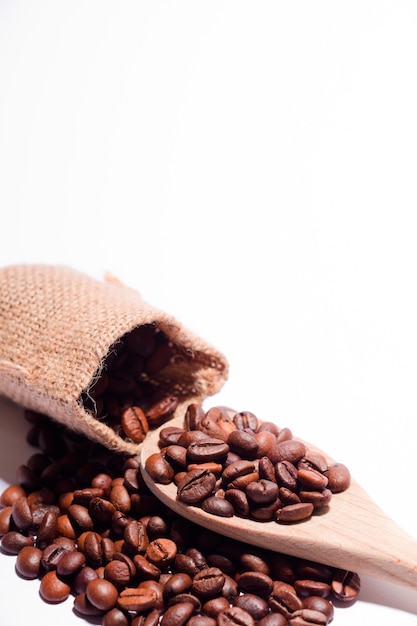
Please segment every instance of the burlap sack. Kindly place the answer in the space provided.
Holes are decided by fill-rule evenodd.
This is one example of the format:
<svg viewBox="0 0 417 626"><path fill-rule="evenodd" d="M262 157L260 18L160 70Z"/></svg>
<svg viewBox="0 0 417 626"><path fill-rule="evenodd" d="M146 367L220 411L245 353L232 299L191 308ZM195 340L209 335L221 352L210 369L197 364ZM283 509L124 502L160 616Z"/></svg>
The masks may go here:
<svg viewBox="0 0 417 626"><path fill-rule="evenodd" d="M142 299L139 293L114 281L98 281L67 267L43 265L17 265L0 269L0 394L25 407L48 415L53 419L115 451L136 455L141 445L124 439L103 422L98 420L85 410L80 400L81 394L91 387L112 347L127 333L144 324L155 324L179 349L181 357L165 367L159 375L160 389L165 393L175 393L181 400L174 416L184 411L189 402L198 402L220 390L228 376L228 365L224 356L213 347L187 329L170 315L151 306Z"/></svg>

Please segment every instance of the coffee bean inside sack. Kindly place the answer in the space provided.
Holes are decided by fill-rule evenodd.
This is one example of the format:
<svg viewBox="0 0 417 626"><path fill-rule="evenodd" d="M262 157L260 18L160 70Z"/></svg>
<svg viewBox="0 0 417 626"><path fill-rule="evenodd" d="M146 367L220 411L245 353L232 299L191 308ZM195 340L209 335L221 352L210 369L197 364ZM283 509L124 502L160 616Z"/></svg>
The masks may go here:
<svg viewBox="0 0 417 626"><path fill-rule="evenodd" d="M226 517L239 516L261 521L273 521L288 524L306 521L315 513L325 513L333 495L345 491L350 486L350 471L343 463L329 463L323 455L311 449L305 443L293 438L290 428L280 428L272 423L259 420L254 413L247 411L240 412L224 407L214 407L206 411L198 404L190 404L186 410L183 428L168 425L160 430L159 442L160 452L149 456L145 464L145 469L155 482L163 484L175 483L177 487L177 499L184 504L200 507L209 514Z"/></svg>
<svg viewBox="0 0 417 626"><path fill-rule="evenodd" d="M74 615L103 626L289 626L331 623L340 607L349 607L357 599L360 588L360 577L355 573L251 546L202 528L182 518L165 506L147 489L141 477L138 457L117 454L90 441L41 415L25 412L31 424L27 439L36 449L26 463L17 468L16 483L6 488L0 496L0 533L2 554L15 559L16 573L23 579L39 581L40 598L51 605L71 601Z"/></svg>
<svg viewBox="0 0 417 626"><path fill-rule="evenodd" d="M93 384L81 394L79 401L90 414L110 427L121 437L135 443L141 443L149 430L155 428L171 418L178 406L179 401L187 394L194 391L178 379L174 382L165 374L168 366L178 368L186 356L184 350L169 340L166 334L153 324L146 324L135 329L123 337L110 349L101 369L93 378Z"/></svg>

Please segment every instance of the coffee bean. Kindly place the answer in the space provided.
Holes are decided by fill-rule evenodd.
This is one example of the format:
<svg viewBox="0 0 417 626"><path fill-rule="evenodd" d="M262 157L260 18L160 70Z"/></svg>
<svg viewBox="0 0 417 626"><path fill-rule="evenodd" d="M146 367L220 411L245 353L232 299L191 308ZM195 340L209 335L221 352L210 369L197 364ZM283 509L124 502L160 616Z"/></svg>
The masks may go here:
<svg viewBox="0 0 417 626"><path fill-rule="evenodd" d="M197 597L202 598L220 594L225 580L224 573L218 568L208 567L201 570L194 576L191 589L192 591Z"/></svg>
<svg viewBox="0 0 417 626"><path fill-rule="evenodd" d="M69 597L71 590L70 585L66 582L58 577L56 571L54 570L48 572L41 578L39 591L41 596L46 602L53 603L57 603L64 602Z"/></svg>
<svg viewBox="0 0 417 626"><path fill-rule="evenodd" d="M302 609L303 605L301 600L298 596L293 586L287 583L280 581L274 581L272 592L268 600L268 604L272 611L282 614L287 620L296 611Z"/></svg>
<svg viewBox="0 0 417 626"><path fill-rule="evenodd" d="M277 510L276 516L277 521L287 523L293 523L297 522L304 521L309 518L312 514L315 506L311 503L305 502L307 503L299 502L301 503L285 506Z"/></svg>
<svg viewBox="0 0 417 626"><path fill-rule="evenodd" d="M216 478L214 474L203 469L204 470L194 470L187 472L185 476L178 485L178 499L185 504L195 504L199 503L212 494L216 483Z"/></svg>
<svg viewBox="0 0 417 626"><path fill-rule="evenodd" d="M164 566L170 563L174 560L177 553L177 546L173 541L167 538L160 538L150 542L146 550L146 557L150 562L159 567Z"/></svg>
<svg viewBox="0 0 417 626"><path fill-rule="evenodd" d="M343 464L339 463L332 463L328 468L325 474L328 479L328 487L332 493L339 493L345 491L350 486L351 478L350 472L348 468Z"/></svg>
<svg viewBox="0 0 417 626"><path fill-rule="evenodd" d="M231 450L241 456L248 459L254 459L257 455L259 446L254 434L246 431L238 430L238 429L232 432L231 432L227 440L227 442Z"/></svg>
<svg viewBox="0 0 417 626"><path fill-rule="evenodd" d="M257 623L264 617L266 617L269 613L269 609L267 601L259 596L252 593L248 592L238 596L234 600L234 606L237 606L242 609L249 613Z"/></svg>
<svg viewBox="0 0 417 626"><path fill-rule="evenodd" d="M121 425L126 437L136 443L140 443L144 440L146 435L149 430L149 424L144 412L140 407L132 406L134 407L129 407L124 410L121 415Z"/></svg>
<svg viewBox="0 0 417 626"><path fill-rule="evenodd" d="M32 524L32 512L29 506L26 496L21 496L15 500L12 506L12 516L13 520L17 527L20 531L24 532L28 531Z"/></svg>
<svg viewBox="0 0 417 626"><path fill-rule="evenodd" d="M121 609L127 611L133 611L141 613L154 607L157 599L155 591L143 588L130 588L128 587L121 591L117 600L117 606Z"/></svg>
<svg viewBox="0 0 417 626"><path fill-rule="evenodd" d="M102 611L108 611L115 607L118 599L118 589L110 581L100 578L92 580L87 584L86 591L86 596L93 606L94 606Z"/></svg>
<svg viewBox="0 0 417 626"><path fill-rule="evenodd" d="M303 599L303 608L308 609L316 610L326 615L329 624L333 620L334 614L334 609L333 605L329 600L324 598L320 596L315 596L311 595Z"/></svg>
<svg viewBox="0 0 417 626"><path fill-rule="evenodd" d="M224 517L232 517L234 514L234 508L232 504L227 500L223 498L216 496L212 496L203 500L201 504L201 508L206 512L217 516Z"/></svg>
<svg viewBox="0 0 417 626"><path fill-rule="evenodd" d="M337 570L333 577L331 585L334 597L339 601L346 603L350 603L356 599L360 590L360 578L356 573L343 570Z"/></svg>
<svg viewBox="0 0 417 626"><path fill-rule="evenodd" d="M278 487L277 483L269 480L264 479L260 479L249 484L246 489L246 494L250 501L255 504L260 505L265 505L269 504L273 502L277 499L278 495Z"/></svg>
<svg viewBox="0 0 417 626"><path fill-rule="evenodd" d="M1 544L1 548L5 553L13 555L17 555L23 547L28 546L34 546L34 539L32 535L27 536L17 531L11 530L2 536Z"/></svg>
<svg viewBox="0 0 417 626"><path fill-rule="evenodd" d="M217 622L218 626L255 626L255 622L252 616L246 611L236 606L234 606L227 609L221 613L217 617Z"/></svg>
<svg viewBox="0 0 417 626"><path fill-rule="evenodd" d="M155 482L163 484L169 484L172 480L174 476L174 471L169 463L162 454L158 453L154 453L147 458L145 462L145 469Z"/></svg>
<svg viewBox="0 0 417 626"><path fill-rule="evenodd" d="M194 612L194 605L189 602L183 602L170 606L164 613L160 622L161 626L184 626L188 621Z"/></svg>
<svg viewBox="0 0 417 626"><path fill-rule="evenodd" d="M178 398L173 395L168 395L154 403L146 409L146 418L151 428L156 428L172 417L178 406Z"/></svg>
<svg viewBox="0 0 417 626"><path fill-rule="evenodd" d="M258 595L265 598L269 597L273 590L273 580L265 573L257 571L248 571L241 574L238 579L238 589L244 593L250 593Z"/></svg>
<svg viewBox="0 0 417 626"><path fill-rule="evenodd" d="M105 613L102 619L101 626L130 626L130 618L128 613L124 612L118 608L114 608L109 611Z"/></svg>
<svg viewBox="0 0 417 626"><path fill-rule="evenodd" d="M289 619L290 626L309 626L313 625L321 626L325 626L328 624L328 620L327 616L323 613L319 611L310 609L303 608L294 612Z"/></svg>
<svg viewBox="0 0 417 626"><path fill-rule="evenodd" d="M20 576L29 579L35 579L39 577L40 571L42 550L34 546L24 546L17 555L15 567Z"/></svg>
<svg viewBox="0 0 417 626"><path fill-rule="evenodd" d="M190 444L187 449L187 462L190 463L196 462L197 463L203 463L208 461L221 462L225 460L229 451L229 447L225 442L214 438L208 437L204 439Z"/></svg>

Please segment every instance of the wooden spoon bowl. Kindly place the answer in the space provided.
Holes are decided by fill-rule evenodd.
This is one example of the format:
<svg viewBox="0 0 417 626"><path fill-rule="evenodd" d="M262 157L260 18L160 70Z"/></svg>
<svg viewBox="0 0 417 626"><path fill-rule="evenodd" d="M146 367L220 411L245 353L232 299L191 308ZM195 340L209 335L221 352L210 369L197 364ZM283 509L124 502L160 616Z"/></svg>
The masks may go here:
<svg viewBox="0 0 417 626"><path fill-rule="evenodd" d="M349 489L333 496L327 510L321 514L315 514L306 521L295 524L284 524L273 521L263 522L236 516L229 518L212 515L197 507L186 505L177 500L177 486L173 483L166 485L155 483L145 468L146 459L152 454L159 452L159 432L162 427L149 433L141 448L141 470L145 483L155 496L172 510L193 522L225 536L274 551L366 575L416 589L417 585L417 542L384 513L359 484L353 478ZM311 444L304 441L309 449L322 453L329 462L333 462L329 456ZM182 425L178 421L169 425Z"/></svg>

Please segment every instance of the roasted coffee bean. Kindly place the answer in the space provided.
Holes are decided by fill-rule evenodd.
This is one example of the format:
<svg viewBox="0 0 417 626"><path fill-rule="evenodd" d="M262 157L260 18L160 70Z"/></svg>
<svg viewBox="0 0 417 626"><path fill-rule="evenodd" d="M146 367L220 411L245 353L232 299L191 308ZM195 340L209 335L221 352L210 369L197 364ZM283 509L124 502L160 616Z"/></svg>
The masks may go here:
<svg viewBox="0 0 417 626"><path fill-rule="evenodd" d="M29 579L35 579L39 577L41 566L41 561L42 551L38 548L34 546L26 546L21 549L17 556L15 567L20 576Z"/></svg>
<svg viewBox="0 0 417 626"><path fill-rule="evenodd" d="M102 619L101 626L130 626L130 619L129 614L117 608L114 608L109 611L105 613Z"/></svg>
<svg viewBox="0 0 417 626"><path fill-rule="evenodd" d="M258 462L258 469L259 477L261 480L265 479L273 482L277 482L276 478L275 469L274 465L266 455L260 458Z"/></svg>
<svg viewBox="0 0 417 626"><path fill-rule="evenodd" d="M198 572L193 579L191 590L197 597L202 598L213 596L221 593L225 578L223 572L218 568L208 567Z"/></svg>
<svg viewBox="0 0 417 626"><path fill-rule="evenodd" d="M260 521L270 521L275 519L277 510L283 505L278 497L276 500L269 504L263 506L251 507L250 512L253 519Z"/></svg>
<svg viewBox="0 0 417 626"><path fill-rule="evenodd" d="M11 530L2 536L1 544L1 548L5 553L13 555L17 555L23 547L28 546L34 546L34 539L32 535L27 536L17 531Z"/></svg>
<svg viewBox="0 0 417 626"><path fill-rule="evenodd" d="M188 405L185 413L184 420L185 426L187 430L196 430L200 421L205 417L205 412L201 405L196 403L192 403Z"/></svg>
<svg viewBox="0 0 417 626"><path fill-rule="evenodd" d="M253 413L249 411L241 411L243 412L236 413L233 418L233 421L239 430L243 430L248 429L256 432L259 424L257 416Z"/></svg>
<svg viewBox="0 0 417 626"><path fill-rule="evenodd" d="M163 615L160 622L161 626L184 626L188 621L194 612L194 605L189 602L181 602L173 605L168 608Z"/></svg>
<svg viewBox="0 0 417 626"><path fill-rule="evenodd" d="M92 580L87 584L86 591L86 597L94 606L102 611L108 611L115 607L118 599L118 590L110 581L100 578Z"/></svg>
<svg viewBox="0 0 417 626"><path fill-rule="evenodd" d="M268 604L272 611L282 614L287 620L294 612L303 608L302 600L298 596L293 586L287 583L280 581L274 581L273 585L273 589L268 600Z"/></svg>
<svg viewBox="0 0 417 626"><path fill-rule="evenodd" d="M222 474L222 479L225 485L228 485L239 477L247 475L253 475L255 471L255 465L253 461L245 460L240 459L227 465Z"/></svg>
<svg viewBox="0 0 417 626"><path fill-rule="evenodd" d="M206 512L216 516L225 517L232 517L234 514L234 508L232 504L227 500L223 498L216 496L212 496L203 500L201 504L201 508Z"/></svg>
<svg viewBox="0 0 417 626"><path fill-rule="evenodd" d="M254 434L246 431L236 430L231 432L227 440L227 443L232 451L243 457L248 459L252 459L256 458L258 451L259 446Z"/></svg>
<svg viewBox="0 0 417 626"><path fill-rule="evenodd" d="M109 497L110 501L117 510L122 512L126 515L130 513L131 509L131 498L128 491L124 485L122 480L122 483L114 485L111 490Z"/></svg>
<svg viewBox="0 0 417 626"><path fill-rule="evenodd" d="M311 491L299 490L299 497L302 502L308 502L312 503L315 509L322 509L329 505L332 497L332 492L326 488L321 491Z"/></svg>
<svg viewBox="0 0 417 626"><path fill-rule="evenodd" d="M58 576L71 576L77 573L84 567L86 560L85 555L77 550L74 550L70 552L66 551L66 552L59 560L57 564L57 572Z"/></svg>
<svg viewBox="0 0 417 626"><path fill-rule="evenodd" d="M278 522L289 523L293 523L297 522L304 521L309 518L312 514L314 509L314 505L310 503L306 502L307 503L302 502L292 505L285 506L277 510L276 514L276 518Z"/></svg>
<svg viewBox="0 0 417 626"><path fill-rule="evenodd" d="M310 596L317 596L321 597L326 598L330 596L332 590L331 585L325 582L321 581L305 579L299 579L294 582L294 586L296 590L299 597L304 598Z"/></svg>
<svg viewBox="0 0 417 626"><path fill-rule="evenodd" d="M306 446L301 442L291 439L287 440L275 444L269 451L268 456L272 462L275 464L281 461L289 461L295 464L306 454Z"/></svg>
<svg viewBox="0 0 417 626"><path fill-rule="evenodd" d="M236 606L234 606L227 609L221 613L217 617L217 626L255 626L255 622L252 616L246 611Z"/></svg>
<svg viewBox="0 0 417 626"><path fill-rule="evenodd" d="M317 470L313 469L298 468L297 475L297 479L301 484L304 489L308 490L317 491L321 491L327 487L328 483L328 478L323 474Z"/></svg>
<svg viewBox="0 0 417 626"><path fill-rule="evenodd" d="M343 570L337 570L334 574L331 585L333 595L339 602L350 603L356 600L357 597L360 590L360 579L357 573Z"/></svg>
<svg viewBox="0 0 417 626"><path fill-rule="evenodd" d="M218 614L228 609L230 605L229 600L222 596L218 596L210 599L204 602L202 606L202 611L207 615L213 617L217 617Z"/></svg>
<svg viewBox="0 0 417 626"><path fill-rule="evenodd" d="M41 596L46 602L53 603L57 603L64 602L69 597L71 590L70 585L62 579L58 578L56 571L53 570L46 573L41 579L39 591Z"/></svg>
<svg viewBox="0 0 417 626"><path fill-rule="evenodd" d="M153 453L147 458L145 462L145 466L146 470L153 480L158 483L163 484L169 484L172 480L174 476L174 470L172 467L162 454L158 453Z"/></svg>
<svg viewBox="0 0 417 626"><path fill-rule="evenodd" d="M275 475L277 483L280 487L284 487L294 492L297 488L298 480L298 472L296 466L288 460L280 461L275 465Z"/></svg>
<svg viewBox="0 0 417 626"><path fill-rule="evenodd" d="M143 555L138 554L133 557L133 560L137 573L141 578L158 580L161 574L161 570L154 564L149 562L147 558ZM176 568L179 572L178 568Z"/></svg>
<svg viewBox="0 0 417 626"><path fill-rule="evenodd" d="M316 610L326 615L329 624L333 620L334 614L334 609L333 605L329 600L324 598L320 596L312 596L314 595L306 597L303 601L303 608L307 609Z"/></svg>
<svg viewBox="0 0 417 626"><path fill-rule="evenodd" d="M229 451L229 447L225 442L218 439L208 437L204 439L190 444L187 449L187 463L203 463L208 461L221 462L225 460Z"/></svg>
<svg viewBox="0 0 417 626"><path fill-rule="evenodd" d="M141 443L144 439L149 430L149 424L144 412L140 407L132 406L134 407L129 407L124 410L121 415L121 425L126 436L129 439L136 443Z"/></svg>
<svg viewBox="0 0 417 626"><path fill-rule="evenodd" d="M225 495L225 499L231 503L233 507L234 513L238 516L242 517L246 517L249 515L250 509L247 497L244 491L237 489L231 489L226 489Z"/></svg>
<svg viewBox="0 0 417 626"><path fill-rule="evenodd" d="M273 581L270 576L262 572L256 571L248 571L241 574L238 579L238 589L244 593L253 593L265 598L271 594L273 590Z"/></svg>
<svg viewBox="0 0 417 626"><path fill-rule="evenodd" d="M94 527L94 523L90 515L87 507L81 505L75 504L71 504L68 510L68 516L71 522L78 531L78 532L91 531Z"/></svg>
<svg viewBox="0 0 417 626"><path fill-rule="evenodd" d="M51 543L57 538L59 533L58 522L58 516L56 512L52 510L53 511L46 511L38 530L37 537L37 546L42 549L43 549Z"/></svg>
<svg viewBox="0 0 417 626"><path fill-rule="evenodd" d="M350 472L348 468L343 464L339 463L332 463L328 468L325 474L328 479L328 487L332 493L340 493L346 490L350 486L351 478Z"/></svg>
<svg viewBox="0 0 417 626"><path fill-rule="evenodd" d="M186 592L190 589L192 582L192 578L188 574L182 573L176 573L171 575L167 582L164 584L163 592L166 597L171 597L175 595L182 594Z"/></svg>
<svg viewBox="0 0 417 626"><path fill-rule="evenodd" d="M238 596L234 599L234 605L239 607L247 612L252 616L256 623L264 617L268 615L269 611L268 603L265 599L255 594L251 593L245 593Z"/></svg>
<svg viewBox="0 0 417 626"><path fill-rule="evenodd" d="M42 565L45 570L48 571L56 570L58 564L60 560L64 555L68 554L67 550L63 547L59 545L51 543L42 551L41 562Z"/></svg>
<svg viewBox="0 0 417 626"><path fill-rule="evenodd" d="M101 615L103 614L103 611L94 606L88 599L85 592L83 592L75 596L74 603L74 611L80 615L84 617L89 617Z"/></svg>
<svg viewBox="0 0 417 626"><path fill-rule="evenodd" d="M13 506L16 500L27 495L25 489L19 484L14 484L5 488L0 497L0 508L9 506Z"/></svg>
<svg viewBox="0 0 417 626"><path fill-rule="evenodd" d="M216 483L216 478L214 474L203 469L204 470L194 470L187 472L185 476L178 485L178 499L185 504L195 504L199 503L212 494Z"/></svg>
<svg viewBox="0 0 417 626"><path fill-rule="evenodd" d="M311 609L302 608L302 609L295 611L291 616L289 620L290 626L325 626L328 624L328 620L327 616L323 613L319 611Z"/></svg>
<svg viewBox="0 0 417 626"><path fill-rule="evenodd" d="M124 530L124 539L126 551L133 556L137 554L144 553L148 547L149 541L144 524L138 520L131 519L127 524Z"/></svg>
<svg viewBox="0 0 417 626"><path fill-rule="evenodd" d="M32 512L28 503L26 496L21 496L13 503L12 508L12 516L13 520L17 527L20 531L24 532L28 531L32 524Z"/></svg>
<svg viewBox="0 0 417 626"><path fill-rule="evenodd" d="M173 395L169 395L154 403L146 409L146 418L151 428L156 428L172 417L178 406L179 401L177 397Z"/></svg>
<svg viewBox="0 0 417 626"><path fill-rule="evenodd" d="M84 536L83 545L81 549L84 554L86 558L87 563L94 568L98 568L103 564L103 560L102 539L100 535L94 531L87 531Z"/></svg>
<svg viewBox="0 0 417 626"><path fill-rule="evenodd" d="M121 609L129 612L134 611L140 613L144 612L154 607L157 599L157 596L154 590L143 588L132 588L128 587L121 591L117 600L117 606Z"/></svg>
<svg viewBox="0 0 417 626"><path fill-rule="evenodd" d="M253 503L257 505L265 505L269 504L273 502L277 499L278 495L278 486L276 482L271 481L264 479L260 479L249 484L246 489L246 494L249 500Z"/></svg>
<svg viewBox="0 0 417 626"><path fill-rule="evenodd" d="M146 557L150 562L159 567L168 565L175 559L177 552L177 546L173 541L167 538L160 538L150 542L146 550Z"/></svg>
<svg viewBox="0 0 417 626"><path fill-rule="evenodd" d="M131 573L129 568L127 564L119 560L113 560L106 564L104 571L104 578L110 582L118 589L122 589L130 585L131 579Z"/></svg>

